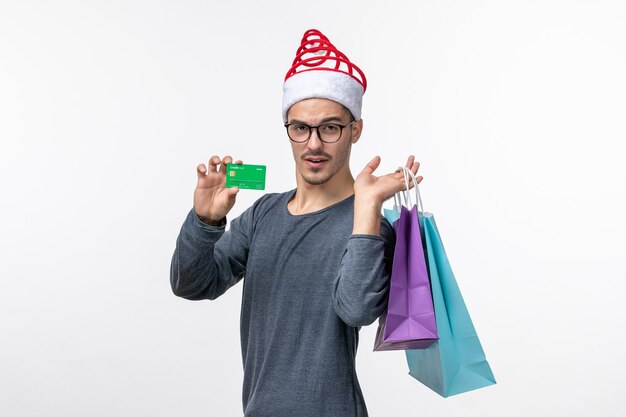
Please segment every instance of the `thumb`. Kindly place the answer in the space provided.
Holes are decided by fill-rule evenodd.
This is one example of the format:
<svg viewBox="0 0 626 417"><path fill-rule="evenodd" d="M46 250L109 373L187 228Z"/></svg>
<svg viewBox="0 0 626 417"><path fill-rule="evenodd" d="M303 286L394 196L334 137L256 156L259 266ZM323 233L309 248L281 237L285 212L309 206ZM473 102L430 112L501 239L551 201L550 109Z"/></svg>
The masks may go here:
<svg viewBox="0 0 626 417"><path fill-rule="evenodd" d="M236 197L239 191L239 187L231 187L233 188L228 188L224 189L224 199L225 199L224 203L227 208L228 211L233 207L236 201Z"/></svg>
<svg viewBox="0 0 626 417"><path fill-rule="evenodd" d="M232 187L227 189L226 188L227 194L227 199L231 202L233 202L235 199L240 189L237 187Z"/></svg>
<svg viewBox="0 0 626 417"><path fill-rule="evenodd" d="M362 171L362 173L365 173L369 175L373 174L373 173L378 167L381 161L381 157L377 156L370 161Z"/></svg>

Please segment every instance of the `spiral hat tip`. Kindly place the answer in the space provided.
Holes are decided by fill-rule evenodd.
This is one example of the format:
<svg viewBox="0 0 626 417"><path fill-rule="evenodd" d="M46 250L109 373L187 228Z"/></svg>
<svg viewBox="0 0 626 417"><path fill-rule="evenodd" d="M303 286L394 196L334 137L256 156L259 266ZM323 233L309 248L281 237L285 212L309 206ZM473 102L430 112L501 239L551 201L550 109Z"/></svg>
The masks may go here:
<svg viewBox="0 0 626 417"><path fill-rule="evenodd" d="M350 61L346 55L337 49L323 33L316 29L308 29L304 34L291 67L286 73L283 88L283 120L287 121L287 112L292 105L299 101L310 98L323 98L335 101L345 106L352 114L356 120L360 120L361 115L362 97L367 87L367 81L364 73L358 66Z"/></svg>

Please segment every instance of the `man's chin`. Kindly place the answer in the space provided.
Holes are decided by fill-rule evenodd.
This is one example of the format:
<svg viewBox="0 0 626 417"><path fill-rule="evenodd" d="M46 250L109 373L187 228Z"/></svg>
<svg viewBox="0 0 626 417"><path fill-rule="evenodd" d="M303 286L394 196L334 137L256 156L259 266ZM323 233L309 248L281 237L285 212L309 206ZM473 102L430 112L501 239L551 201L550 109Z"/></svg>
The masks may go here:
<svg viewBox="0 0 626 417"><path fill-rule="evenodd" d="M305 182L310 185L321 185L327 182L330 178L330 177L322 175L321 176L313 175L303 175L302 177Z"/></svg>

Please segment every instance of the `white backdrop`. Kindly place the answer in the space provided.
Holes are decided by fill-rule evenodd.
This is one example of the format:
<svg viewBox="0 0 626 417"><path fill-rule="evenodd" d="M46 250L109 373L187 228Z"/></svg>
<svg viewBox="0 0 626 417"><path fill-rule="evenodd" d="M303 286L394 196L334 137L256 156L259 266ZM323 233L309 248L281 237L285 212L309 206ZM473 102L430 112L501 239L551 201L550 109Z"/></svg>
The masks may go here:
<svg viewBox="0 0 626 417"><path fill-rule="evenodd" d="M215 302L192 302L174 297L169 288L169 266L179 228L192 205L196 165L217 152L268 166L268 192L285 191L295 186L293 161L280 116L281 83L305 29L318 28L365 71L370 85L364 99L364 136L353 148L352 169L355 174L376 154L382 157L381 173L391 171L412 152L422 162L424 207L435 214L451 262L499 385L444 400L408 376L402 352L371 352L376 325L363 328L357 367L371 416L556 416L623 415L624 335L624 251L626 247L624 142L626 138L626 7L622 1L320 1L313 2L105 1L45 2L0 0L0 269L0 416L241 416L241 360L238 329L241 283ZM240 213L262 194L243 190L230 217Z"/></svg>

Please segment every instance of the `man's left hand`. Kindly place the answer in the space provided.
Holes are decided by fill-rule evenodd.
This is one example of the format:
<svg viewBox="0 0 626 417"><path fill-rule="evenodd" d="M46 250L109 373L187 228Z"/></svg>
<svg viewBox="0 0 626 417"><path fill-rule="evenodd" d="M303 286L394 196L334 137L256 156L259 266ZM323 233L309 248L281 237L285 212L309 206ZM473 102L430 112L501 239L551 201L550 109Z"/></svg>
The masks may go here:
<svg viewBox="0 0 626 417"><path fill-rule="evenodd" d="M355 200L366 201L371 204L381 205L386 200L390 198L396 193L406 189L404 174L400 171L384 175L378 177L373 175L374 171L378 168L381 158L377 156L367 164L367 165L356 178L354 186L355 196ZM414 155L410 155L405 166L411 170L416 175L420 165L417 161L416 163ZM418 183L422 182L423 176L416 177ZM415 185L409 180L410 189Z"/></svg>

